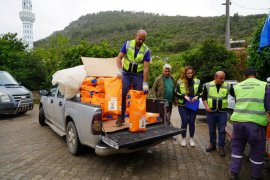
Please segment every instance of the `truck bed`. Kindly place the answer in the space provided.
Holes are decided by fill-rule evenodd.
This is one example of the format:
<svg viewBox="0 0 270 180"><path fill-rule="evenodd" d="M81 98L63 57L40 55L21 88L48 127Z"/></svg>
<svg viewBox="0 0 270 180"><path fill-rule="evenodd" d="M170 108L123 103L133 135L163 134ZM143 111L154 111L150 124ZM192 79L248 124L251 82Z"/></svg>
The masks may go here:
<svg viewBox="0 0 270 180"><path fill-rule="evenodd" d="M104 121L102 122L103 126L103 132L109 133L125 129L128 129L129 127L129 120L127 117L125 120L125 123L121 126L120 127L116 126L116 121L118 120L110 120ZM146 125L148 125L151 123L146 122Z"/></svg>
<svg viewBox="0 0 270 180"><path fill-rule="evenodd" d="M150 144L156 144L164 140L176 135L180 134L182 131L181 129L170 126L166 124L160 123L158 124L152 124L147 126L147 130L144 132L131 132L127 129L125 129L118 131L107 133L105 133L102 137L102 141L108 145L112 147L117 149L122 148L129 148L129 149L141 147L142 146L146 146Z"/></svg>
<svg viewBox="0 0 270 180"><path fill-rule="evenodd" d="M166 122L167 117L166 112L167 112L168 104L166 104L166 100L162 99L158 99L148 98L146 101L146 110L147 112L158 113L160 114L161 119L163 123ZM128 129L129 127L129 118L125 118L125 122L122 126L118 127L116 125L116 120L110 120L104 121L102 122L103 126L103 132L109 133L112 132L118 131L124 129ZM149 124L150 123L146 123L148 127Z"/></svg>
<svg viewBox="0 0 270 180"><path fill-rule="evenodd" d="M103 126L103 132L109 133L111 132L118 131L124 129L128 129L129 127L129 121L126 119L124 124L121 126L120 127L116 126L116 120L110 120L104 121L102 122Z"/></svg>

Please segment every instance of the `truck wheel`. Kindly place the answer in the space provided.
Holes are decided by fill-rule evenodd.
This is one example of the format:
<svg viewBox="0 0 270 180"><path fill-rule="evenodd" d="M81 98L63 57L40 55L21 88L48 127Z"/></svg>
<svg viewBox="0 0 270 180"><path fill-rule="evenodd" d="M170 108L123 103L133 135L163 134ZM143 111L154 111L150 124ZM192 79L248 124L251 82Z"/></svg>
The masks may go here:
<svg viewBox="0 0 270 180"><path fill-rule="evenodd" d="M74 155L78 155L82 150L82 146L79 140L79 139L76 128L73 122L71 120L67 125L67 132L66 139L68 148L70 153Z"/></svg>
<svg viewBox="0 0 270 180"><path fill-rule="evenodd" d="M46 119L45 116L44 109L43 111L43 106L41 106L39 110L39 123L41 126L45 126L46 125L45 120Z"/></svg>

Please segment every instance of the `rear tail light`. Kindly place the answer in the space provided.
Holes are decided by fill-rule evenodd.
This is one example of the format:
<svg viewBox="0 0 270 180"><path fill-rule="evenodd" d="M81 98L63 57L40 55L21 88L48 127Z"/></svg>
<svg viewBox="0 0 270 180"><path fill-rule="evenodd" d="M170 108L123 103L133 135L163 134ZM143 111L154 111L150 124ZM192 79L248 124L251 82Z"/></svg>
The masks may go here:
<svg viewBox="0 0 270 180"><path fill-rule="evenodd" d="M101 115L102 114L98 113L94 115L92 123L92 129L93 135L100 135L102 132L102 128Z"/></svg>

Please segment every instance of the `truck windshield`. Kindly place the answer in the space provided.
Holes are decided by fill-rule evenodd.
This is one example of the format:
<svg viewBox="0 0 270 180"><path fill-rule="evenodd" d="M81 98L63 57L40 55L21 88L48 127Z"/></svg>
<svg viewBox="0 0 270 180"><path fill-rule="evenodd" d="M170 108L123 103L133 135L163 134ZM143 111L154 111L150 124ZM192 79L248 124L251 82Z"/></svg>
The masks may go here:
<svg viewBox="0 0 270 180"><path fill-rule="evenodd" d="M0 71L0 85L4 86L4 85L8 86L8 85L12 86L13 85L18 85L18 83L9 73L4 71Z"/></svg>

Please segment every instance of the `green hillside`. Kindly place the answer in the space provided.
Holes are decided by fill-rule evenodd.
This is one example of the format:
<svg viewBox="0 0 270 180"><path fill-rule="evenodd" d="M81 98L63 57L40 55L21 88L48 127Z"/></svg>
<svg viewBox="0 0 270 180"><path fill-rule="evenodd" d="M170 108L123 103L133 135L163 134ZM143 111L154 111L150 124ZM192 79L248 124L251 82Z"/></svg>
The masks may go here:
<svg viewBox="0 0 270 180"><path fill-rule="evenodd" d="M71 22L64 30L52 33L52 37L61 32L65 37L68 37L73 44L77 44L84 40L91 43L98 43L104 41L108 42L110 46L119 49L122 43L126 40L134 38L137 30L141 28L146 29L148 33L148 37L146 43L154 52L177 52L186 50L198 43L208 39L216 39L221 42L225 42L225 16L205 17L168 16L150 13L140 12L110 11L106 11L82 16L76 21ZM236 40L243 39L249 41L255 28L258 24L259 20L266 17L266 14L243 16L239 16L238 14L234 14L231 18L231 39ZM35 47L39 47L46 46L49 36L48 38L35 42Z"/></svg>

